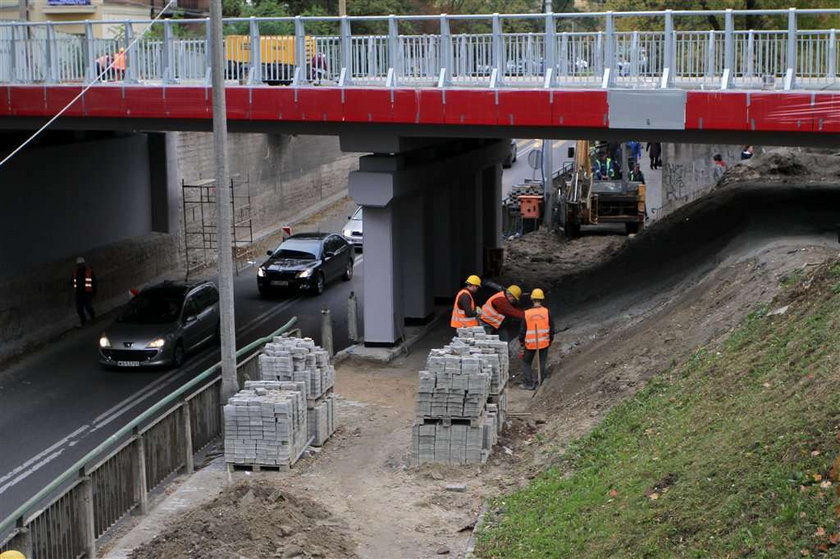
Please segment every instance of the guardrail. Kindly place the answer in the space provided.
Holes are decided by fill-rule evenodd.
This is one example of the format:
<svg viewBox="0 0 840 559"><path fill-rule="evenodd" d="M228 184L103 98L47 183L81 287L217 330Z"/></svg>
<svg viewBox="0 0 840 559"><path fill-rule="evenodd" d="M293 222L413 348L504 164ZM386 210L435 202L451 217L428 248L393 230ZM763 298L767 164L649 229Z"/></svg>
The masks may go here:
<svg viewBox="0 0 840 559"><path fill-rule="evenodd" d="M194 469L194 456L221 435L223 426L220 377L213 378L220 371L220 364L215 364L142 413L79 460L0 523L0 552L10 549L21 551L29 559L95 558L97 540L126 515L136 509L142 514L148 513L148 494L180 470L190 474ZM240 382L255 377L257 349L280 334L300 333L299 329L293 329L296 317L270 335L259 339L237 351L237 359L248 356L236 365Z"/></svg>
<svg viewBox="0 0 840 559"><path fill-rule="evenodd" d="M782 87L838 88L838 36L836 30L799 29L801 18L820 16L840 20L840 9L792 9L784 10L671 10L660 12L614 12L598 13L260 18L226 18L227 37L226 44L228 85L254 85L264 82L299 86L324 83L341 86L359 85L379 87L578 87L763 89ZM122 83L209 84L209 22L206 18L156 21L91 21L0 24L0 83L90 83L98 77ZM712 17L721 18L721 30L681 30L677 24L685 19L698 26ZM103 74L104 64L118 55L120 47L128 49L118 67ZM761 17L769 30L738 29Z"/></svg>

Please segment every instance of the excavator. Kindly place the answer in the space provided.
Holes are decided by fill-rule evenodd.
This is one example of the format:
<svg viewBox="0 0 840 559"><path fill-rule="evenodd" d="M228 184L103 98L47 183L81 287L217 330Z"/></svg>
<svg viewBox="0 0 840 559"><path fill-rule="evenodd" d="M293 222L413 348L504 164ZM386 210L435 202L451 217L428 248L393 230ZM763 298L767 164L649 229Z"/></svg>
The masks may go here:
<svg viewBox="0 0 840 559"><path fill-rule="evenodd" d="M646 189L644 182L626 180L630 173L626 145L601 142L593 145L587 140L576 141L573 169L563 179L556 193L554 222L568 239L580 236L582 226L610 223L624 223L627 234L637 233L644 224L646 213L645 203Z"/></svg>

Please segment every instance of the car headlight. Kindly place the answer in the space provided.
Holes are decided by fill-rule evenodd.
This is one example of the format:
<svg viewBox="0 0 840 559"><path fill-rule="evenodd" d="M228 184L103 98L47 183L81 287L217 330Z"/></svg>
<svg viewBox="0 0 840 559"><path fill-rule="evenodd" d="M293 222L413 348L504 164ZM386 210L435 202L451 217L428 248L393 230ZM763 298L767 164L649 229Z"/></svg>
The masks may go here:
<svg viewBox="0 0 840 559"><path fill-rule="evenodd" d="M167 341L163 338L158 338L153 340L147 344L147 348L153 348L157 349L163 347Z"/></svg>
<svg viewBox="0 0 840 559"><path fill-rule="evenodd" d="M109 339L106 335L102 335L99 340L99 344L100 348L107 348L111 347L111 343Z"/></svg>
<svg viewBox="0 0 840 559"><path fill-rule="evenodd" d="M260 277L265 277L266 273L264 268L263 267L259 267L257 271L257 276Z"/></svg>
<svg viewBox="0 0 840 559"><path fill-rule="evenodd" d="M308 278L312 276L313 270L312 268L305 270L298 273L297 276L299 278Z"/></svg>
<svg viewBox="0 0 840 559"><path fill-rule="evenodd" d="M348 238L352 236L352 230L348 229L344 229L343 231L343 235Z"/></svg>

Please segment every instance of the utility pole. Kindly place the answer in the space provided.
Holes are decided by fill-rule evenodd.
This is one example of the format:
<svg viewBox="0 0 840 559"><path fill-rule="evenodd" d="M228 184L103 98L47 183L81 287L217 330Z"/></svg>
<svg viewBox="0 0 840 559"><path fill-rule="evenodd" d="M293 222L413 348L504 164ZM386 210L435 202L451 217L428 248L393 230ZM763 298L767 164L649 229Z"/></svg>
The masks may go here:
<svg viewBox="0 0 840 559"><path fill-rule="evenodd" d="M339 16L346 16L347 14L346 5L346 1L348 0L339 0Z"/></svg>
<svg viewBox="0 0 840 559"><path fill-rule="evenodd" d="M221 400L224 404L238 389L236 370L236 351L233 284L231 187L227 166L227 124L224 73L224 55L222 25L222 0L210 0L211 43L212 57L211 63L212 85L214 152L217 220L218 266L220 305L221 373L222 377Z"/></svg>

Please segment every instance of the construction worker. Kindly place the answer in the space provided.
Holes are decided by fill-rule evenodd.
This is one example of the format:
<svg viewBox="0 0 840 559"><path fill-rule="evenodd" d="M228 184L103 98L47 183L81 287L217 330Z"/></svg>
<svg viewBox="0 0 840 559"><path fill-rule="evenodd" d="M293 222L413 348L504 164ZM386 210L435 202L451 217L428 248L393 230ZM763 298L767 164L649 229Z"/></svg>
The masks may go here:
<svg viewBox="0 0 840 559"><path fill-rule="evenodd" d="M628 176L628 181L640 182L644 183L645 181L644 175L640 168L640 164L637 162L633 164L633 167Z"/></svg>
<svg viewBox="0 0 840 559"><path fill-rule="evenodd" d="M95 317L95 315L92 304L93 297L96 293L97 289L96 277L92 268L86 265L85 258L80 256L76 260L76 268L72 276L72 285L74 292L77 312L82 326L86 325L86 313L92 321Z"/></svg>
<svg viewBox="0 0 840 559"><path fill-rule="evenodd" d="M524 376L522 388L526 390L536 390L544 376L548 350L554 338L554 326L553 321L547 308L543 306L544 296L543 290L538 288L533 290L530 296L534 306L524 312L524 320L520 329L519 339L524 348L522 355ZM532 362L535 356L538 356L538 377L534 378L534 372L532 368Z"/></svg>
<svg viewBox="0 0 840 559"><path fill-rule="evenodd" d="M114 75L114 79L119 80L123 80L126 67L126 53L124 48L120 48L118 52L114 55L113 59L113 63L112 70Z"/></svg>
<svg viewBox="0 0 840 559"><path fill-rule="evenodd" d="M19 551L11 550L0 553L0 559L26 559L25 555Z"/></svg>
<svg viewBox="0 0 840 559"><path fill-rule="evenodd" d="M464 288L461 289L456 296L452 312L450 326L457 329L458 328L479 326L478 317L480 310L476 308L474 300L474 295L481 285L481 279L476 275L470 275L466 280Z"/></svg>
<svg viewBox="0 0 840 559"><path fill-rule="evenodd" d="M516 306L522 294L521 288L516 285L512 285L505 289L490 282L486 282L486 286L498 291L489 298L481 308L480 320L489 334L498 334L502 340L507 341L509 338L503 326L506 319L514 319L522 321L525 313Z"/></svg>
<svg viewBox="0 0 840 559"><path fill-rule="evenodd" d="M603 179L611 179L615 178L615 170L612 158L608 157L605 151L599 151L598 157L593 166L592 171L596 179L602 180Z"/></svg>

